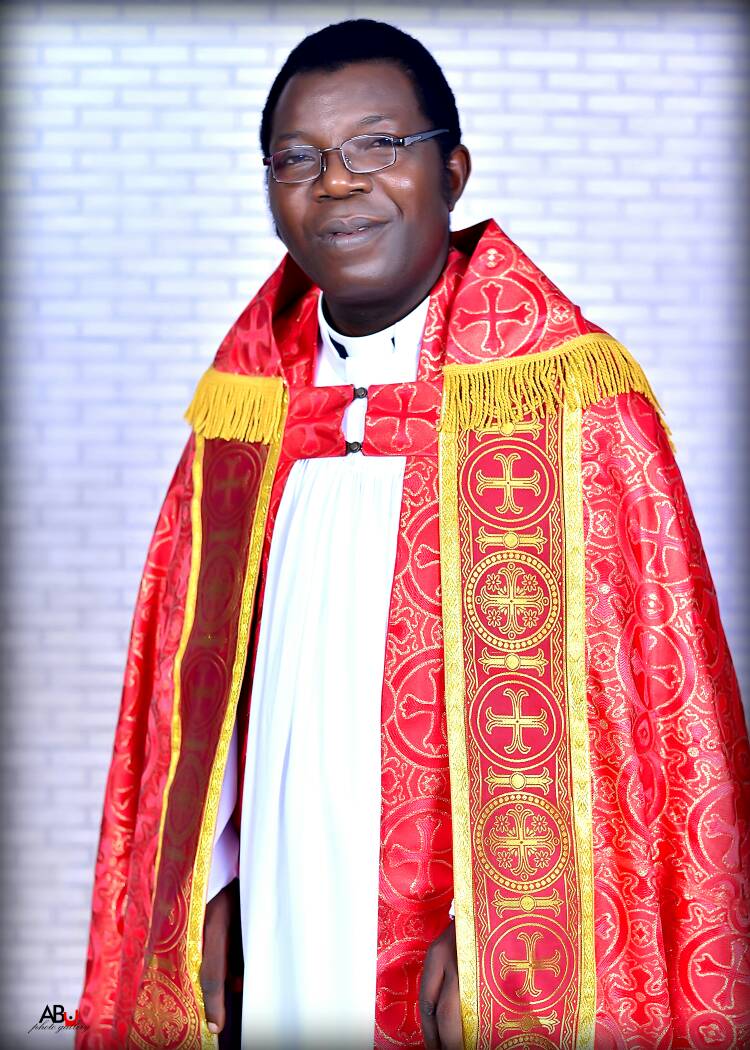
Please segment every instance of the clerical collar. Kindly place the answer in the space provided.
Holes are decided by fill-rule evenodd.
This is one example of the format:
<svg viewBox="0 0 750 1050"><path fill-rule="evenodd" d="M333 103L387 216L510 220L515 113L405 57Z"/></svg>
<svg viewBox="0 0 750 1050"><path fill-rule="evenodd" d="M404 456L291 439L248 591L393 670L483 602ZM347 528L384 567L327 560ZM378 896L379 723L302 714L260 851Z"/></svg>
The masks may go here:
<svg viewBox="0 0 750 1050"><path fill-rule="evenodd" d="M318 320L324 371L335 373L340 382L384 382L409 381L415 379L422 334L429 305L429 294L407 315L388 327L377 332L361 336L351 336L336 332L325 316L322 292L318 300Z"/></svg>

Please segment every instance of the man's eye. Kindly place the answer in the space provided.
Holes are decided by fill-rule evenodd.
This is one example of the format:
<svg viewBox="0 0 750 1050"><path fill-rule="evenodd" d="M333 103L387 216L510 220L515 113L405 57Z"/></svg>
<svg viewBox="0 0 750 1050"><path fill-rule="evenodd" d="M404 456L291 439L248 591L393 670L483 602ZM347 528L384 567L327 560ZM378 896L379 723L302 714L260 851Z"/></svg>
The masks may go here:
<svg viewBox="0 0 750 1050"><path fill-rule="evenodd" d="M392 144L392 139L386 135L382 137L373 137L369 144L369 148L389 148Z"/></svg>
<svg viewBox="0 0 750 1050"><path fill-rule="evenodd" d="M310 162L314 159L309 152L302 151L284 155L276 164L285 167L289 167Z"/></svg>

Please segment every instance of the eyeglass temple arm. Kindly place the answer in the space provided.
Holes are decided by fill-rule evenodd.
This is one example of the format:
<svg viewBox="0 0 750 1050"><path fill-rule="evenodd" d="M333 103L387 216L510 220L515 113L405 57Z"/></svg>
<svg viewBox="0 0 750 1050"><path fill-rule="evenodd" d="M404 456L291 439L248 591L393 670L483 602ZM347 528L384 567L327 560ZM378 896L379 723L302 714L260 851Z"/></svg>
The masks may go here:
<svg viewBox="0 0 750 1050"><path fill-rule="evenodd" d="M394 143L403 146L407 146L413 143L426 140L434 137L438 135L450 131L446 127L425 132L418 133L411 135L398 138L394 137Z"/></svg>

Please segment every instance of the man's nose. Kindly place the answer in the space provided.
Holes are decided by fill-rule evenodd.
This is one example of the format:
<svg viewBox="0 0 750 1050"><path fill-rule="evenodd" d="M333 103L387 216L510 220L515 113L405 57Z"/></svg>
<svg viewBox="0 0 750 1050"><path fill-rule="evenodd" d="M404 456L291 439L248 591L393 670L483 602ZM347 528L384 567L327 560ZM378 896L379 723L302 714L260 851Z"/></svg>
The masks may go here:
<svg viewBox="0 0 750 1050"><path fill-rule="evenodd" d="M340 149L332 150L323 153L322 160L322 170L318 180L318 186L326 195L335 196L346 196L354 190L367 191L372 187L368 173L356 173L349 170L346 166Z"/></svg>

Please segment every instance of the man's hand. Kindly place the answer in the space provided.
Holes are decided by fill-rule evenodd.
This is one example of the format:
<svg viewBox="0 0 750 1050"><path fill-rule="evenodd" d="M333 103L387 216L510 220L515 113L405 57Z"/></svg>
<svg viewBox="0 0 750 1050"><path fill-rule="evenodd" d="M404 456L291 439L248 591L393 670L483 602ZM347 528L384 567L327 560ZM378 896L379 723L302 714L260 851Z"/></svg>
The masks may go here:
<svg viewBox="0 0 750 1050"><path fill-rule="evenodd" d="M445 931L431 943L426 955L420 984L419 1001L421 1023L426 1050L463 1050L463 1039L460 1009L455 929L455 923L451 921Z"/></svg>
<svg viewBox="0 0 750 1050"><path fill-rule="evenodd" d="M239 903L239 879L234 879L208 902L204 919L203 954L200 972L200 981L204 999L206 1018L210 1032L219 1033L226 1023L225 982L228 976L233 978L233 990L239 991L242 986L242 978L238 961L241 951L236 950L241 938L239 931L240 916Z"/></svg>

